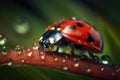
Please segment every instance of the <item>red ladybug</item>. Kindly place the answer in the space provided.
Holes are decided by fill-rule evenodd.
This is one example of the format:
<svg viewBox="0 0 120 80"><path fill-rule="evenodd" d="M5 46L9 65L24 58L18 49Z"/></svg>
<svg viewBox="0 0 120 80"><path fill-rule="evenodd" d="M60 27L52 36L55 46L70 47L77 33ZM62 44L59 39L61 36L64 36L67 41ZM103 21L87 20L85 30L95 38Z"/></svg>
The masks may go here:
<svg viewBox="0 0 120 80"><path fill-rule="evenodd" d="M86 22L85 21L74 18L70 18L72 19L64 20L57 22L54 24L48 27L45 32L42 36L39 41L41 47L46 47L48 48L49 46L56 45L58 46L57 51L59 47L63 45L70 45L72 47L72 51L71 52L73 56L74 54L74 48L81 50L83 50L88 51L92 56L92 53L97 53L102 52L103 48L103 42L101 37L99 33L96 29L93 28L93 26Z"/></svg>

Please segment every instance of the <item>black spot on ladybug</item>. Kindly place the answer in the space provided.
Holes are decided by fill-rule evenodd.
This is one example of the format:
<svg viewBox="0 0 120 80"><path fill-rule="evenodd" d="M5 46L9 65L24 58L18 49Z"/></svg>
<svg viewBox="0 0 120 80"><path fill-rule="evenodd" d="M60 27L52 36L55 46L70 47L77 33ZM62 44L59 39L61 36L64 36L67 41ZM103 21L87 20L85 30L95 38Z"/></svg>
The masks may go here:
<svg viewBox="0 0 120 80"><path fill-rule="evenodd" d="M70 28L71 30L75 30L77 28L75 26L71 26Z"/></svg>
<svg viewBox="0 0 120 80"><path fill-rule="evenodd" d="M59 25L54 28L56 29L60 27L61 26Z"/></svg>
<svg viewBox="0 0 120 80"><path fill-rule="evenodd" d="M79 22L75 23L78 25L76 26L83 27L83 24Z"/></svg>
<svg viewBox="0 0 120 80"><path fill-rule="evenodd" d="M90 34L89 33L87 40L89 42L94 42L94 37Z"/></svg>

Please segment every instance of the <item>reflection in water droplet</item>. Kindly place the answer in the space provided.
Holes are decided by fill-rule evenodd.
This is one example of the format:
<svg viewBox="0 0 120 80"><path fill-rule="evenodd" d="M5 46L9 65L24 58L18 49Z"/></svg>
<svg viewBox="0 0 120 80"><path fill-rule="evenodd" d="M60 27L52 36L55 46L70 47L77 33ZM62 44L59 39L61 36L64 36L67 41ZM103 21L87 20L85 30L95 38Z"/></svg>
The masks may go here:
<svg viewBox="0 0 120 80"><path fill-rule="evenodd" d="M21 54L23 51L23 47L19 45L18 44L15 48L16 53Z"/></svg>
<svg viewBox="0 0 120 80"><path fill-rule="evenodd" d="M7 40L4 34L0 34L0 45L2 45L2 46L6 44Z"/></svg>
<svg viewBox="0 0 120 80"><path fill-rule="evenodd" d="M88 64L84 64L84 68L86 68L86 70L88 73L91 72L90 66Z"/></svg>
<svg viewBox="0 0 120 80"><path fill-rule="evenodd" d="M33 44L33 50L38 50L39 46L39 44L40 43L36 42L34 43Z"/></svg>
<svg viewBox="0 0 120 80"><path fill-rule="evenodd" d="M110 60L110 57L106 55L103 55L101 58L101 63L104 64L109 64Z"/></svg>
<svg viewBox="0 0 120 80"><path fill-rule="evenodd" d="M4 55L8 54L8 48L5 46L2 47L2 52L0 52Z"/></svg>
<svg viewBox="0 0 120 80"><path fill-rule="evenodd" d="M14 32L17 32L19 34L24 34L28 33L29 29L28 21L27 21L25 17L21 17L19 18L15 21L13 29L16 31Z"/></svg>

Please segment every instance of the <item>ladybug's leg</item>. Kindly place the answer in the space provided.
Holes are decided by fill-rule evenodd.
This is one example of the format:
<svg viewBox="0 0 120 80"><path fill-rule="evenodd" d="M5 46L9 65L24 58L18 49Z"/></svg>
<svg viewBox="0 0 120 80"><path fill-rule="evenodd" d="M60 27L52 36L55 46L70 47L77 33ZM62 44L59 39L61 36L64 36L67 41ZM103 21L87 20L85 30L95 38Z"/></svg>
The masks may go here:
<svg viewBox="0 0 120 80"><path fill-rule="evenodd" d="M86 52L83 50L82 49L79 55L80 59L83 60L88 60L88 56L84 54Z"/></svg>
<svg viewBox="0 0 120 80"><path fill-rule="evenodd" d="M71 49L72 47L71 52L72 56L75 56L74 51L74 43L70 43Z"/></svg>
<svg viewBox="0 0 120 80"><path fill-rule="evenodd" d="M59 51L59 47L62 45L58 45L55 52L58 52Z"/></svg>
<svg viewBox="0 0 120 80"><path fill-rule="evenodd" d="M61 45L61 44L60 42L57 46L56 50L51 53L58 53L59 49L59 48Z"/></svg>
<svg viewBox="0 0 120 80"><path fill-rule="evenodd" d="M90 51L88 52L90 56L93 61L93 62L98 63L99 63L99 57L95 55L92 55L94 54Z"/></svg>
<svg viewBox="0 0 120 80"><path fill-rule="evenodd" d="M94 57L93 52L89 51L88 52L90 57L93 58Z"/></svg>

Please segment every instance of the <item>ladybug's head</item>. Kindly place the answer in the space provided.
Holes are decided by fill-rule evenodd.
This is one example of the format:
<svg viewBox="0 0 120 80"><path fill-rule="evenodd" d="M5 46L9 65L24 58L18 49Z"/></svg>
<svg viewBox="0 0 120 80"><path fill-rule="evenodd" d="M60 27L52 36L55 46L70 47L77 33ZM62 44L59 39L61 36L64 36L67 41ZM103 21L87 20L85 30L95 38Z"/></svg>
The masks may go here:
<svg viewBox="0 0 120 80"><path fill-rule="evenodd" d="M56 30L52 30L45 32L41 37L39 40L40 47L44 47L48 48L48 47L53 45L59 42L63 37L63 35L59 32Z"/></svg>

